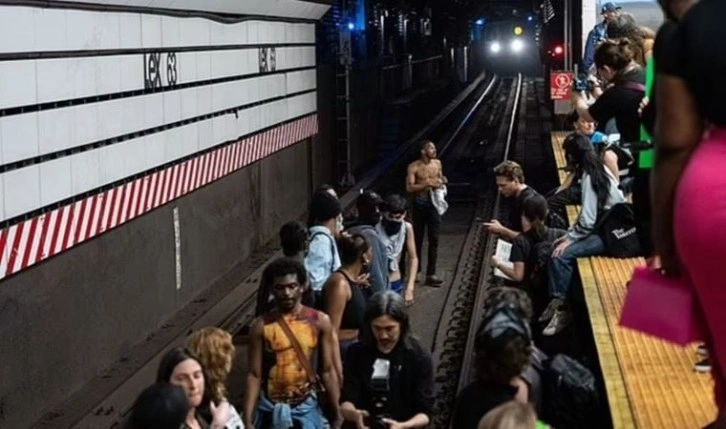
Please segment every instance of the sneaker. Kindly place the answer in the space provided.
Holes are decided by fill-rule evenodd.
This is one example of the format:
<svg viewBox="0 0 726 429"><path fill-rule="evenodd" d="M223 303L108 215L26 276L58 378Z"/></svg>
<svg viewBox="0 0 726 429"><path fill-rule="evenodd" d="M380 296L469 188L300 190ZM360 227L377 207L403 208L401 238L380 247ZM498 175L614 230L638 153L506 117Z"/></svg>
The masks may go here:
<svg viewBox="0 0 726 429"><path fill-rule="evenodd" d="M711 365L709 357L704 359L696 363L693 368L695 372L703 373L710 372L711 370Z"/></svg>
<svg viewBox="0 0 726 429"><path fill-rule="evenodd" d="M434 274L426 276L426 282L425 284L429 286L438 287L442 285L443 284L443 280Z"/></svg>
<svg viewBox="0 0 726 429"><path fill-rule="evenodd" d="M697 347L696 352L697 356L704 358L708 357L708 350L705 344L701 344Z"/></svg>
<svg viewBox="0 0 726 429"><path fill-rule="evenodd" d="M556 310L563 304L563 300L559 298L555 298L550 301L547 307L539 318L538 321L542 323L547 322L552 319Z"/></svg>
<svg viewBox="0 0 726 429"><path fill-rule="evenodd" d="M560 332L566 328L569 324L571 320L571 315L569 310L561 309L557 309L546 327L544 328L543 333L544 336L551 336L556 334Z"/></svg>

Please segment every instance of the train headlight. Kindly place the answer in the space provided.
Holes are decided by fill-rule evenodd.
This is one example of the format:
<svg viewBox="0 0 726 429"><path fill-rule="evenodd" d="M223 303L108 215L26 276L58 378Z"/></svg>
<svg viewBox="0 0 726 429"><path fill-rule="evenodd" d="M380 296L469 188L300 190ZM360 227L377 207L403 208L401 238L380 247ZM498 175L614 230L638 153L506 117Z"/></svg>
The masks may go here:
<svg viewBox="0 0 726 429"><path fill-rule="evenodd" d="M501 50L501 46L499 42L493 42L490 46L490 51L495 54L500 52Z"/></svg>
<svg viewBox="0 0 726 429"><path fill-rule="evenodd" d="M517 53L521 52L524 48L524 44L522 40L520 39L516 39L511 42L511 43L510 47L513 52Z"/></svg>

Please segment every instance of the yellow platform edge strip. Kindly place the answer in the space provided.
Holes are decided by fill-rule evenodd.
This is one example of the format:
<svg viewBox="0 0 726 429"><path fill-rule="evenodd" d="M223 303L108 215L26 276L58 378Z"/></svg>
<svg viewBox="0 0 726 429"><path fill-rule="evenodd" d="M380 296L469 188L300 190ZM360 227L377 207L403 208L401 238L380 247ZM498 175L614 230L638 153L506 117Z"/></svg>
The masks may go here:
<svg viewBox="0 0 726 429"><path fill-rule="evenodd" d="M609 326L598 290L594 272L589 258L582 258L577 261L597 351L605 386L606 393L612 421L614 429L627 429L636 427L634 418L627 392L626 386ZM567 133L563 132L552 132L552 146L555 159L558 169L565 166L566 162L562 148L562 143ZM577 216L577 208L571 206L566 209L570 223L574 222ZM567 175L566 171L558 170L560 183L564 181Z"/></svg>

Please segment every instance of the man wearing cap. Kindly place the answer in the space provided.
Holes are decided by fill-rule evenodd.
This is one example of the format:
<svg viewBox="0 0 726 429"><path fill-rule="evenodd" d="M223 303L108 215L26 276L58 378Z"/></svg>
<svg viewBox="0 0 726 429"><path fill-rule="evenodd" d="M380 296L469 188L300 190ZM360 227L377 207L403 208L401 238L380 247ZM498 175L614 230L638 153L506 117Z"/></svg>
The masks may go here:
<svg viewBox="0 0 726 429"><path fill-rule="evenodd" d="M603 17L603 21L595 25L593 29L589 32L582 63L582 71L589 73L594 63L594 57L595 51L599 43L603 41L607 36L606 32L607 24L614 21L620 14L621 7L612 2L606 2L601 9L601 13Z"/></svg>
<svg viewBox="0 0 726 429"><path fill-rule="evenodd" d="M313 224L309 229L310 235L309 249L305 259L304 264L309 276L309 282L315 296L316 306L320 301L320 297L323 285L332 272L340 268L341 263L337 248L336 238L342 230L342 209L340 201L329 193L324 191L315 193L312 199L310 207L310 217Z"/></svg>
<svg viewBox="0 0 726 429"><path fill-rule="evenodd" d="M388 265L386 247L379 234L376 227L381 221L380 207L383 202L382 198L376 193L372 191L365 191L357 198L356 205L358 215L357 219L346 229L346 233L363 235L366 239L371 247L372 251L372 259L369 266L369 281L370 287L364 290L367 295L388 290L389 286Z"/></svg>

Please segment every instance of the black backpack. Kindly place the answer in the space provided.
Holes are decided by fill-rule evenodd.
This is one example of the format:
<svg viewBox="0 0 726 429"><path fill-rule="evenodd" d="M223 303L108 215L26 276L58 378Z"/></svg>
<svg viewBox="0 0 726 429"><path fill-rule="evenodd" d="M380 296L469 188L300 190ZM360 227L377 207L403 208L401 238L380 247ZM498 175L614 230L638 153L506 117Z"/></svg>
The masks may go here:
<svg viewBox="0 0 726 429"><path fill-rule="evenodd" d="M594 416L598 415L600 398L595 377L591 371L575 360L563 354L559 354L553 357L549 362L544 372L545 403L544 408L547 412L549 421L558 428L580 428L593 427Z"/></svg>

